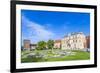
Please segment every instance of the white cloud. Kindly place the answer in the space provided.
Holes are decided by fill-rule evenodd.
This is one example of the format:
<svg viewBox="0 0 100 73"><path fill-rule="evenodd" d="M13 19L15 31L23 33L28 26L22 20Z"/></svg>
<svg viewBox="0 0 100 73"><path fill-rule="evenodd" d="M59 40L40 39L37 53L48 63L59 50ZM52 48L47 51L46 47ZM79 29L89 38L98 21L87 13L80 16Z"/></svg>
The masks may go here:
<svg viewBox="0 0 100 73"><path fill-rule="evenodd" d="M25 29L23 31L25 30L26 31L26 34L24 34L25 32L22 32L22 39L30 39L33 43L35 43L41 40L44 40L47 41L48 39L54 39L55 38L55 34L51 30L46 29L46 26L41 25L33 21L31 21L23 15L22 15L22 26L25 26L27 29L26 30ZM27 34L27 35L26 35Z"/></svg>

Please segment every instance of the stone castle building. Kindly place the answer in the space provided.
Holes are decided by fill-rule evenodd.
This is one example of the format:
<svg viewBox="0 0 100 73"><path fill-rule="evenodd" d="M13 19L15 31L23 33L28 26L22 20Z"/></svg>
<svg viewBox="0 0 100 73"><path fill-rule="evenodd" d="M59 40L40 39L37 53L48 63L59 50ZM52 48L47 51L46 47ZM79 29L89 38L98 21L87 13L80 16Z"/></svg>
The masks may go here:
<svg viewBox="0 0 100 73"><path fill-rule="evenodd" d="M86 36L86 47L89 48L90 48L90 36Z"/></svg>
<svg viewBox="0 0 100 73"><path fill-rule="evenodd" d="M23 49L26 50L30 50L30 42L31 44L30 40L24 40L23 43Z"/></svg>
<svg viewBox="0 0 100 73"><path fill-rule="evenodd" d="M61 47L63 49L78 50L80 50L86 48L86 40L85 35L81 32L77 33L73 33L69 34L62 39L61 44L62 44Z"/></svg>
<svg viewBox="0 0 100 73"><path fill-rule="evenodd" d="M54 43L54 48L61 49L61 40L55 40Z"/></svg>

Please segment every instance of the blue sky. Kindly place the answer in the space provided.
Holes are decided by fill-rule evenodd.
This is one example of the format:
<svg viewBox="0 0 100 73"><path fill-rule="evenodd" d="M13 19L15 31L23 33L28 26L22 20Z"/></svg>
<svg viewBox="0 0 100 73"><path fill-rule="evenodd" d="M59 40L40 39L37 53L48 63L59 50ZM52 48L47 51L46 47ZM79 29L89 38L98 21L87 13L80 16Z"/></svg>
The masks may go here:
<svg viewBox="0 0 100 73"><path fill-rule="evenodd" d="M31 40L32 43L37 43L39 41L43 40L47 41L49 39L54 39L54 40L63 38L63 37L69 33L76 32L82 32L86 35L89 35L90 33L90 15L89 13L69 12L61 12L49 11L45 11L29 10L21 10L21 22L22 30L21 28L22 32L22 42L23 40L23 39L27 39Z"/></svg>

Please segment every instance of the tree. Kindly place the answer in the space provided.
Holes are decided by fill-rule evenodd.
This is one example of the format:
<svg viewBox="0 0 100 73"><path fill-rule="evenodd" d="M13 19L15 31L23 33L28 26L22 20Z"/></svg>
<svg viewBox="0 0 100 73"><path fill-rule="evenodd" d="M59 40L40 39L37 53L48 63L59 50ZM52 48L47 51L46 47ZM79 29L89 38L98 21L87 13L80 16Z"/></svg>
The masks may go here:
<svg viewBox="0 0 100 73"><path fill-rule="evenodd" d="M54 45L54 41L52 40L48 40L47 45L48 49L52 49Z"/></svg>
<svg viewBox="0 0 100 73"><path fill-rule="evenodd" d="M44 41L39 41L37 45L37 49L42 50L46 48L46 42Z"/></svg>

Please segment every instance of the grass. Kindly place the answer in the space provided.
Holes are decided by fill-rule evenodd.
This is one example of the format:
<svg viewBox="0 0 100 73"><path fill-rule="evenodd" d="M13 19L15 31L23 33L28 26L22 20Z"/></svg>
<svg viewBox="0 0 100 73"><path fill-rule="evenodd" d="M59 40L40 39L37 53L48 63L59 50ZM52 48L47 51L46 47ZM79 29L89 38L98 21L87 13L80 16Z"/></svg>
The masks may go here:
<svg viewBox="0 0 100 73"><path fill-rule="evenodd" d="M85 60L90 59L90 56L88 52L85 52L77 51L76 55L73 55L65 56L61 58L48 58L47 61L63 61L76 60Z"/></svg>
<svg viewBox="0 0 100 73"><path fill-rule="evenodd" d="M53 54L51 50L48 51L46 55L48 57L44 58L40 58L32 57L31 58L29 57L23 58L23 56L28 54L33 52L36 53L43 53L46 51L44 50L37 50L33 51L29 51L31 52L27 51L29 52L25 51L27 52L23 51L22 50L23 55L22 54L21 61L22 63L29 62L43 62L56 61L63 61L76 60L86 60L90 59L90 53L89 52L79 51L75 51L75 50L71 52L75 52L77 54L73 55L67 55L66 57L66 55L62 57L55 57L57 58L53 57L51 58L48 56L53 56L56 54ZM53 51L55 51L54 49Z"/></svg>
<svg viewBox="0 0 100 73"><path fill-rule="evenodd" d="M37 58L33 57L35 58L22 58L21 61L22 63L31 62L39 62L42 61L40 62L45 61L45 60L41 58Z"/></svg>

